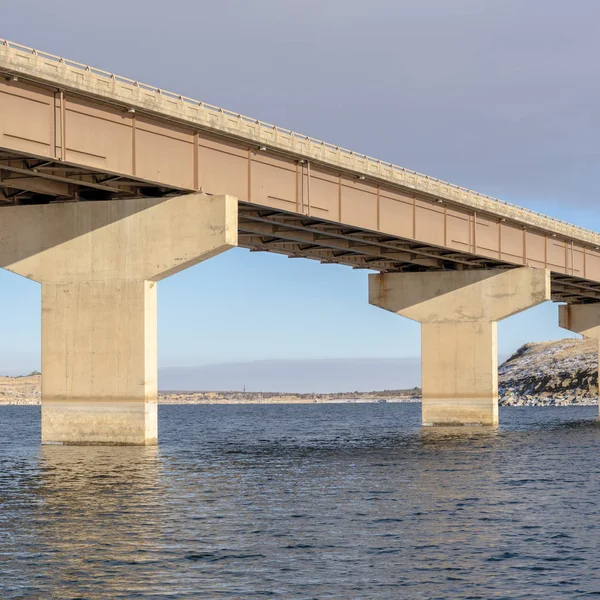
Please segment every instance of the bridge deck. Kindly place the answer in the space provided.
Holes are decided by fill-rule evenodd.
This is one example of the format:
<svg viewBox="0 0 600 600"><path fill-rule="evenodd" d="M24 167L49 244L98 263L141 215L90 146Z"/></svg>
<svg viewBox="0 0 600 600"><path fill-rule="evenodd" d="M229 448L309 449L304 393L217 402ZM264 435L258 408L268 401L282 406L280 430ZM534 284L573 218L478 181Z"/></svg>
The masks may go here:
<svg viewBox="0 0 600 600"><path fill-rule="evenodd" d="M571 302L600 302L600 235L592 231L308 137L58 57L0 40L0 202L5 204L65 201L86 201L137 196L166 196L201 190L210 194L228 193L240 197L240 245L247 248L383 271L531 266L551 269L553 299Z"/></svg>

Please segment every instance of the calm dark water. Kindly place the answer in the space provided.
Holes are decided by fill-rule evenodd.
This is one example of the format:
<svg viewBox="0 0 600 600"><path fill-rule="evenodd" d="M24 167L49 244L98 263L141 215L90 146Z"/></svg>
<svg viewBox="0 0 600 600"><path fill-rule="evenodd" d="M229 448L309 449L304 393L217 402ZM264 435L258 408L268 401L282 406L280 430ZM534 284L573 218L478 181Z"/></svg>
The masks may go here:
<svg viewBox="0 0 600 600"><path fill-rule="evenodd" d="M501 411L502 426L497 432L419 430L419 405L381 404L377 405L165 406L160 408L161 448L94 448L39 446L39 409L35 407L0 407L0 598L86 599L141 598L337 599L574 598L600 597L600 432L596 407L566 408L514 408Z"/></svg>

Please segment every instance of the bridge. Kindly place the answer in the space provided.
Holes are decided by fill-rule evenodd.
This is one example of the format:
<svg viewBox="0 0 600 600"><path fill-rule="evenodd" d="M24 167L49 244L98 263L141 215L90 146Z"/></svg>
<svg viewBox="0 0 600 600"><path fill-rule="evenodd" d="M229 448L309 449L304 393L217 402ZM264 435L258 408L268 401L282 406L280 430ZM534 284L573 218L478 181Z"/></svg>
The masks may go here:
<svg viewBox="0 0 600 600"><path fill-rule="evenodd" d="M480 193L177 94L8 41L0 40L0 267L42 283L42 442L72 444L154 444L157 440L156 281L235 246L378 271L369 276L369 302L422 323L423 423L428 425L497 424L497 321L550 299L560 302L560 326L600 340L600 234Z"/></svg>

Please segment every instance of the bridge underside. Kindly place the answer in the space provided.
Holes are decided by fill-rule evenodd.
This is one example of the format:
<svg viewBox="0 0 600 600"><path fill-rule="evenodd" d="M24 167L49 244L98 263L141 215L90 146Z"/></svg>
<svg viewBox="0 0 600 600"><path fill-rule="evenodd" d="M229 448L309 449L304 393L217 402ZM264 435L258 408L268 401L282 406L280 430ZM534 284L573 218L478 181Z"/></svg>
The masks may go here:
<svg viewBox="0 0 600 600"><path fill-rule="evenodd" d="M184 189L158 185L139 179L59 161L0 148L0 203L7 205L24 204L42 204L52 202L85 201L118 199L142 196L147 197L165 197L177 195L184 191L193 191Z"/></svg>
<svg viewBox="0 0 600 600"><path fill-rule="evenodd" d="M439 247L401 239L375 232L286 212L241 203L239 209L239 246L255 251L275 252L293 258L305 258L319 261L323 264L340 264L359 269L368 269L386 273L481 269L507 269L516 268L514 264L474 255L454 252ZM555 273L551 273L552 300L557 302L586 303L600 301L600 285L581 278Z"/></svg>
<svg viewBox="0 0 600 600"><path fill-rule="evenodd" d="M516 268L514 263L405 239L375 231L265 206L239 202L239 246L255 251L278 253L293 258L308 258L326 264L339 264L358 269L368 269L387 273L501 268ZM156 198L177 196L193 190L166 186L101 170L0 149L0 205L6 206L106 200L142 197ZM581 277L551 272L552 298L556 302L587 303L600 301L600 284Z"/></svg>

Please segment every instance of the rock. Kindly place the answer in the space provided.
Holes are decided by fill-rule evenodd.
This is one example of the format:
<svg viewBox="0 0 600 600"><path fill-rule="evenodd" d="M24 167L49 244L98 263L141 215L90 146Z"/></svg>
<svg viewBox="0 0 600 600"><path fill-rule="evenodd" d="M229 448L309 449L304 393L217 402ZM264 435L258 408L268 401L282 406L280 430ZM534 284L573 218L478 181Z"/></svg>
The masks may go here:
<svg viewBox="0 0 600 600"><path fill-rule="evenodd" d="M499 367L499 386L500 404L509 406L530 405L551 405L588 404L597 403L598 388L597 365L597 343L593 340L566 339L553 342L525 344Z"/></svg>

